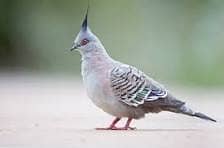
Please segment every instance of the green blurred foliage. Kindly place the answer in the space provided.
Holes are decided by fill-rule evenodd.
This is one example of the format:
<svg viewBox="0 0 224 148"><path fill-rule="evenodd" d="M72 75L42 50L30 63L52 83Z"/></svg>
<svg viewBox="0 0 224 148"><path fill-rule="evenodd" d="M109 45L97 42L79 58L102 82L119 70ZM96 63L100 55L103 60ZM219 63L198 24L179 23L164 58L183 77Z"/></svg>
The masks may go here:
<svg viewBox="0 0 224 148"><path fill-rule="evenodd" d="M224 85L224 1L218 0L118 0L90 0L90 15L89 20L92 31L96 33L101 40L112 57L121 61L135 66L141 69L155 78L160 79L173 81L184 84L211 85ZM69 51L72 42L79 30L87 5L87 0L0 0L0 67L2 71L7 70L21 70L42 72L51 74L58 73L79 74L80 68L80 56L78 53Z"/></svg>

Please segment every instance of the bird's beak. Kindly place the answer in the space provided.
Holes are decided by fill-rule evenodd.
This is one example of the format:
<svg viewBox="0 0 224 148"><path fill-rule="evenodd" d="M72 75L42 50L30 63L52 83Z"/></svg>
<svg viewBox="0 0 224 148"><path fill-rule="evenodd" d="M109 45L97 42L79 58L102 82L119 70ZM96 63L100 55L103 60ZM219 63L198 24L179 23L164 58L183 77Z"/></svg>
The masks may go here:
<svg viewBox="0 0 224 148"><path fill-rule="evenodd" d="M77 49L79 49L77 48L81 46L77 44L73 44L72 48L69 50L72 51Z"/></svg>

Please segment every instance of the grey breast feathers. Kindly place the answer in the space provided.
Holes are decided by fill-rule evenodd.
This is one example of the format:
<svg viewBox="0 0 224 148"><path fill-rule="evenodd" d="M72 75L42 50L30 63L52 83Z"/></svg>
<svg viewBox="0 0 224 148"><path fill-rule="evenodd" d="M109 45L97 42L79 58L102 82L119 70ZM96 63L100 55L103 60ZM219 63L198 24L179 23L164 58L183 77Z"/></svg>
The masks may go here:
<svg viewBox="0 0 224 148"><path fill-rule="evenodd" d="M125 65L120 65L118 66L113 68L110 74L111 87L112 87L113 92L118 99L127 105L137 107L142 104L149 101L154 101L160 98L165 98L167 95L167 91L159 84L145 75L144 73L131 66Z"/></svg>

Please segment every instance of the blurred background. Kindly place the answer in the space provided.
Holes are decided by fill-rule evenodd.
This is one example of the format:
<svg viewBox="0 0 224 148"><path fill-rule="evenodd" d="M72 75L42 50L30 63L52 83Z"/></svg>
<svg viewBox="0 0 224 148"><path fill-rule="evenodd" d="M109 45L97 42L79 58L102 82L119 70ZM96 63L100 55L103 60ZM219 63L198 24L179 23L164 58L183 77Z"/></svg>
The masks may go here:
<svg viewBox="0 0 224 148"><path fill-rule="evenodd" d="M182 115L165 112L158 114L151 114L143 120L134 121L132 126L137 128L139 132L104 132L92 130L96 127L106 127L113 118L95 106L88 98L82 82L80 71L81 58L79 53L69 50L79 30L86 11L88 0L0 0L0 147L25 147L29 148L34 146L45 147L109 147L135 147L139 146L148 147L148 138L152 139L150 145L157 147L201 147L205 148L216 147L223 147L224 127L223 108L224 98L224 0L90 0L89 24L91 29L100 39L111 56L120 61L137 67L163 84L178 98L185 101L193 109L204 113L219 121L217 124ZM165 137L166 141L161 142Z"/></svg>
<svg viewBox="0 0 224 148"><path fill-rule="evenodd" d="M89 23L93 32L97 34L112 57L123 62L133 65L139 68L157 79L168 82L186 85L213 86L224 86L224 23L224 1L220 0L139 0L117 0L113 1L105 0L90 0L90 10ZM87 7L87 0L0 0L0 73L30 72L35 74L64 75L72 75L80 77L80 55L76 52L71 52L67 49L71 47L73 40L78 32Z"/></svg>

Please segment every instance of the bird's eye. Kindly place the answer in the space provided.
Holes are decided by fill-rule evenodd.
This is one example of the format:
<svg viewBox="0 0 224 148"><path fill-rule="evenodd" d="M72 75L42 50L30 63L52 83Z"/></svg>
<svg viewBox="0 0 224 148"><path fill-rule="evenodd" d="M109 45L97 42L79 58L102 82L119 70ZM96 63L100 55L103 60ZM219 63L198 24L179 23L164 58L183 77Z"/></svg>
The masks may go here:
<svg viewBox="0 0 224 148"><path fill-rule="evenodd" d="M83 46L85 45L90 41L88 39L83 39L81 42L82 47Z"/></svg>

